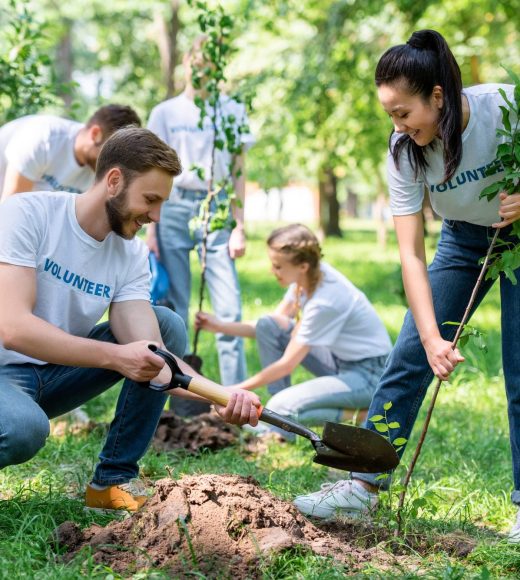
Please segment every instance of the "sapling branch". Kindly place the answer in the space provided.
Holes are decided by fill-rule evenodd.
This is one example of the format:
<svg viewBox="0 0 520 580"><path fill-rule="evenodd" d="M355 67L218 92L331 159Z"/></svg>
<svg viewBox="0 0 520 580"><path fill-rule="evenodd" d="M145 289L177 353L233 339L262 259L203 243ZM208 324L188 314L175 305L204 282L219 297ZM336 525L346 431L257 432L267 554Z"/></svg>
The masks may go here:
<svg viewBox="0 0 520 580"><path fill-rule="evenodd" d="M201 229L201 271L198 306L198 310L202 311L206 286L207 254L208 237L210 233L230 226L234 222L230 218L230 209L235 200L233 181L235 158L243 152L239 137L248 130L244 118L239 119L234 115L225 115L223 111L221 85L225 80L224 69L232 52L229 39L234 23L232 18L225 14L221 6L212 9L203 1L188 0L188 4L198 10L197 19L201 31L206 37L201 47L204 59L200 66L192 66L194 86L199 92L194 99L195 104L200 110L199 128L203 129L205 116L210 118L213 133L211 146L210 175L204 176L207 182L207 194L201 204L199 214L192 222ZM217 150L227 152L231 160L228 174L221 183L215 183L215 170ZM200 328L195 331L193 347L194 362L196 358ZM214 200L219 195L218 208L213 212ZM241 103L242 99L235 96L229 99ZM199 176L205 172L199 166L196 170Z"/></svg>

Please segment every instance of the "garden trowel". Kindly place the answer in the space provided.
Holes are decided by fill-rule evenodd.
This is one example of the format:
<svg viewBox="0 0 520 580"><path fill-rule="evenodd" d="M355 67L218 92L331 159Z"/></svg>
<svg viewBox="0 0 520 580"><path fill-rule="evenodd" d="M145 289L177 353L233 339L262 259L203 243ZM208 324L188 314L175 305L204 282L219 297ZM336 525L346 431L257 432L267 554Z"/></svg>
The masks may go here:
<svg viewBox="0 0 520 580"><path fill-rule="evenodd" d="M310 440L316 453L313 462L342 470L371 473L383 472L394 469L399 464L399 459L393 446L387 439L375 432L357 426L326 422L321 436L305 426L262 407L259 411L259 420L304 437ZM170 383L160 386L148 383L142 383L152 390L163 391L178 388L182 388L220 405L226 405L230 397L229 389L206 380L202 377L192 377L183 373L180 369L174 357L169 353L150 343L149 348L156 354L163 358L171 370L172 376Z"/></svg>

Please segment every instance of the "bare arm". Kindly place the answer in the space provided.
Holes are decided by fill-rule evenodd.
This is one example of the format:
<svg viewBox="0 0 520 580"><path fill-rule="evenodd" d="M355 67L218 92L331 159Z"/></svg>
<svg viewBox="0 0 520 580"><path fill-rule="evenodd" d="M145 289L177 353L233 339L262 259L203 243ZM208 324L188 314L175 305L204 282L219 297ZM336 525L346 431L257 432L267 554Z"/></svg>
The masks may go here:
<svg viewBox="0 0 520 580"><path fill-rule="evenodd" d="M232 179L236 196L240 203L233 203L232 208L233 216L236 222L236 227L232 230L229 242L229 250L231 258L234 259L243 256L245 253L246 244L244 226L245 181L245 155L242 153L235 158Z"/></svg>
<svg viewBox="0 0 520 580"><path fill-rule="evenodd" d="M12 165L8 163L6 169L2 193L1 197L3 201L13 194L32 191L34 182L24 176L15 169Z"/></svg>
<svg viewBox="0 0 520 580"><path fill-rule="evenodd" d="M407 297L421 340L426 352L430 366L437 377L446 380L457 364L464 360L457 349L452 350L451 343L442 339L435 317L431 289L427 274L424 235L423 219L421 213L406 216L394 216L394 221L399 247L402 269L403 281Z"/></svg>
<svg viewBox="0 0 520 580"><path fill-rule="evenodd" d="M34 268L16 266L0 262L0 287L2 291L0 298L0 338L5 348L16 351L31 357L51 363L71 366L103 368L114 370L127 377L137 381L148 381L156 375L165 363L147 348L148 340L124 345L120 345L74 336L67 333L33 314L36 297L36 276Z"/></svg>
<svg viewBox="0 0 520 580"><path fill-rule="evenodd" d="M290 374L296 368L309 352L310 348L309 346L298 343L294 337L293 337L287 346L281 358L263 369L258 373L238 384L237 386L243 389L251 390L260 386L265 385L282 378Z"/></svg>

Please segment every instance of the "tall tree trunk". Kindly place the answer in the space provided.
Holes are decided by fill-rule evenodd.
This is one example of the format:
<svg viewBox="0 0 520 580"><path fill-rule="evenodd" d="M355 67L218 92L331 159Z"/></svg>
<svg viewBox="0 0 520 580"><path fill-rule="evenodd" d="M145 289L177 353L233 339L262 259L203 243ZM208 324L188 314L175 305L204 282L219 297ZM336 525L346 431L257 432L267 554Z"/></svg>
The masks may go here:
<svg viewBox="0 0 520 580"><path fill-rule="evenodd" d="M156 14L155 18L158 32L155 39L159 48L161 69L163 74L164 83L166 87L166 98L171 98L175 92L175 78L174 73L179 60L178 47L178 34L181 26L181 22L179 16L180 0L170 0L171 13L168 20L161 14Z"/></svg>
<svg viewBox="0 0 520 580"><path fill-rule="evenodd" d="M66 85L65 90L60 90L59 96L63 100L66 112L70 110L73 101L72 86L73 62L72 33L73 21L69 19L63 19L62 23L63 27L63 32L56 49L56 60L55 67L58 83Z"/></svg>
<svg viewBox="0 0 520 580"><path fill-rule="evenodd" d="M325 236L343 237L339 223L339 213L340 208L337 196L337 179L332 168L325 165L320 168L318 177L319 185L320 209L320 228Z"/></svg>

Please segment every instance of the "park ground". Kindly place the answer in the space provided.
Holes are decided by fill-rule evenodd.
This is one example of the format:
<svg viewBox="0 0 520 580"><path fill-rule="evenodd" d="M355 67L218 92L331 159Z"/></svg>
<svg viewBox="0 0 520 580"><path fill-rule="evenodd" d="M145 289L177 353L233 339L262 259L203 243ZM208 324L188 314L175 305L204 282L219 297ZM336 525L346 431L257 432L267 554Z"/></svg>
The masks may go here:
<svg viewBox="0 0 520 580"><path fill-rule="evenodd" d="M453 579L518 578L520 574L520 548L506 543L505 535L516 513L508 498L512 487L506 406L500 359L500 313L498 292L495 287L482 305L471 323L486 335L487 353L470 342L465 349L466 362L441 391L423 453L416 468L405 513L404 538L396 543L391 537L396 524L391 505L396 506L395 493L385 495L384 507L367 528L350 524L352 551L377 545L379 553L398 554L398 558L375 558L351 569L347 564L295 546L262 561L255 573L256 577L318 579L352 577L367 578L438 578ZM117 396L117 387L87 405L88 414L100 424L90 432L51 437L46 446L31 462L0 471L0 578L70 579L79 577L98 578L120 578L106 565L95 563L86 551L66 564L57 553L52 531L67 520L87 529L93 523L108 525L111 517L84 512L82 494L92 472ZM167 477L178 479L188 475L229 474L254 477L260 488L287 502L297 494L315 490L333 474L311 462L312 452L306 439L294 444L271 444L261 453L250 455L242 442L218 452L203 452L193 457L181 451L148 452L142 462L142 476L152 481ZM323 244L325 259L341 271L368 295L395 341L405 311L396 243L391 236L386 251L377 247L375 231L368 222L348 222L343 239L327 239ZM264 241L269 229L260 226L249 236L247 257L240 260L239 269L244 301L244 319L253 319L273 308L284 294L270 273ZM212 336L204 334L200 351L207 376L216 377L217 359ZM123 575L135 578L168 578L168 572L155 569ZM247 354L250 373L260 368L253 341L247 342ZM196 566L187 565L181 577L206 577ZM408 463L417 438L417 428L403 461ZM296 372L295 381L306 378L304 370ZM417 425L424 420L424 409Z"/></svg>

